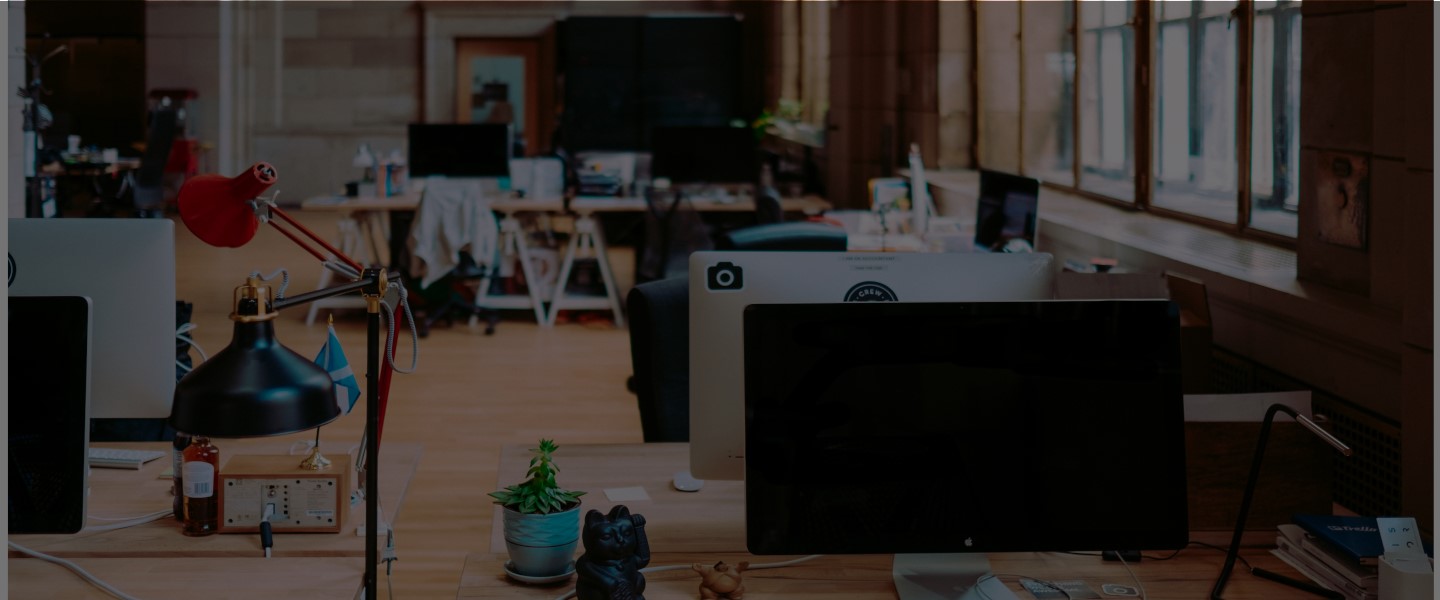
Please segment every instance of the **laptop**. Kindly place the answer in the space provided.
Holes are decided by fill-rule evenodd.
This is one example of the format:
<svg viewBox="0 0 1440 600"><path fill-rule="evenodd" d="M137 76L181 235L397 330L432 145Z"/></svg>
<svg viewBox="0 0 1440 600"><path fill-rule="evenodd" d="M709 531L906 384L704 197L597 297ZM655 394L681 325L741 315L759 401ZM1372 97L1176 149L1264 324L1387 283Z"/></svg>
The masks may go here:
<svg viewBox="0 0 1440 600"><path fill-rule="evenodd" d="M977 204L977 216L975 234L975 245L977 250L983 252L1005 252L1014 253L1033 252L1036 247L1038 222L1038 203L1039 183L1036 179L987 170L982 170L980 174L980 194Z"/></svg>
<svg viewBox="0 0 1440 600"><path fill-rule="evenodd" d="M76 533L85 526L87 493L91 336L91 303L87 297L67 296L8 297L8 393L9 463L8 514L10 534L49 533Z"/></svg>

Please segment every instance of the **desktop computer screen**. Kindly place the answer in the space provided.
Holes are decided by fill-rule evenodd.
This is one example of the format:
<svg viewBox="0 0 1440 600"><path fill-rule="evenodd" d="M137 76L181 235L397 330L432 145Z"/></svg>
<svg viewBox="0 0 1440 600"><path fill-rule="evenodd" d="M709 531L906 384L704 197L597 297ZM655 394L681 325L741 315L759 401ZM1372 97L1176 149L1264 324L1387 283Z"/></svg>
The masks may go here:
<svg viewBox="0 0 1440 600"><path fill-rule="evenodd" d="M91 347L91 307L88 298L73 296L39 297L13 297L8 298L8 529L10 534L33 533L76 533L82 529L86 521L88 424Z"/></svg>
<svg viewBox="0 0 1440 600"><path fill-rule="evenodd" d="M511 124L410 124L408 128L408 170L412 177L442 176L449 177L504 177L509 175L509 162L512 155L513 134Z"/></svg>
<svg viewBox="0 0 1440 600"><path fill-rule="evenodd" d="M1166 300L752 305L745 312L746 504L748 547L755 554L906 553L1168 549L1182 547L1188 539L1185 445L1180 373L1178 310Z"/></svg>
<svg viewBox="0 0 1440 600"><path fill-rule="evenodd" d="M997 252L1030 252L1035 250L1037 238L1039 181L1035 179L992 171L982 170L980 174L980 195L978 200L975 245L980 251Z"/></svg>
<svg viewBox="0 0 1440 600"><path fill-rule="evenodd" d="M770 252L693 252L689 266L689 359L691 474L702 479L743 480L745 460L743 311L748 304L774 304L1039 300L1052 298L1055 273L1054 258L1049 254Z"/></svg>
<svg viewBox="0 0 1440 600"><path fill-rule="evenodd" d="M174 223L165 219L14 219L9 220L9 296L89 296L94 318L90 418L163 419L170 415L176 376L176 273Z"/></svg>
<svg viewBox="0 0 1440 600"><path fill-rule="evenodd" d="M653 178L666 177L676 184L697 183L725 184L730 183L754 183L758 176L757 145L754 132L748 128L726 127L657 127L653 130L650 147L652 155L651 172Z"/></svg>

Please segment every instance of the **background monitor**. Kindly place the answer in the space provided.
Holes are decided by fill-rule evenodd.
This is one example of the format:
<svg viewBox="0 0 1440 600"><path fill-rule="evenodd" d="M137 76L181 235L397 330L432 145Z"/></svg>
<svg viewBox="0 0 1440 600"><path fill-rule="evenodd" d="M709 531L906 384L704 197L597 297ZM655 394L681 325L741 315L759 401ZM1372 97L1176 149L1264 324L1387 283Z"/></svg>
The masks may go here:
<svg viewBox="0 0 1440 600"><path fill-rule="evenodd" d="M691 183L754 183L758 176L757 145L754 132L748 128L719 126L715 127L655 127L651 134L651 177L665 177L678 184Z"/></svg>
<svg viewBox="0 0 1440 600"><path fill-rule="evenodd" d="M872 302L916 302L1034 300L1053 298L1054 258L1047 254L936 254L805 252L734 252L694 252L689 262L689 361L691 474L702 479L743 480L745 459L743 310L748 304Z"/></svg>
<svg viewBox="0 0 1440 600"><path fill-rule="evenodd" d="M1188 540L1184 419L1181 387L1178 310L1166 300L957 303L751 305L745 316L747 546L755 554L984 552L1175 549Z"/></svg>
<svg viewBox="0 0 1440 600"><path fill-rule="evenodd" d="M408 128L408 167L411 177L443 176L448 177L504 177L509 175L509 161L512 156L513 132L510 124L410 124Z"/></svg>
<svg viewBox="0 0 1440 600"><path fill-rule="evenodd" d="M10 534L33 533L76 533L83 528L86 517L91 343L91 306L85 297L13 297L8 298L8 529Z"/></svg>
<svg viewBox="0 0 1440 600"><path fill-rule="evenodd" d="M1026 252L1035 250L1037 237L1039 181L1035 179L986 170L980 172L980 195L978 200L975 243L977 248L983 251L1000 252Z"/></svg>
<svg viewBox="0 0 1440 600"><path fill-rule="evenodd" d="M176 377L176 312L175 239L173 222L165 219L9 219L9 296L89 296L93 313L91 418L167 418L170 413Z"/></svg>

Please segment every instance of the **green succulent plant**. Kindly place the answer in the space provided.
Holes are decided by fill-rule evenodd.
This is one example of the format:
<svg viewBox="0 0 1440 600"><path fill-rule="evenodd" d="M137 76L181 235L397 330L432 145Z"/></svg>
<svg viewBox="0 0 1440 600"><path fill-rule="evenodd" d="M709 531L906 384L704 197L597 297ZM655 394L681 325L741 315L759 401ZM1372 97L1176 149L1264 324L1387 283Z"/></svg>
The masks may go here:
<svg viewBox="0 0 1440 600"><path fill-rule="evenodd" d="M556 484L556 474L560 470L555 465L551 455L559 448L551 439L541 439L538 448L533 448L526 481L489 494L498 504L524 514L548 514L567 510L578 504L580 499L586 492L564 490Z"/></svg>

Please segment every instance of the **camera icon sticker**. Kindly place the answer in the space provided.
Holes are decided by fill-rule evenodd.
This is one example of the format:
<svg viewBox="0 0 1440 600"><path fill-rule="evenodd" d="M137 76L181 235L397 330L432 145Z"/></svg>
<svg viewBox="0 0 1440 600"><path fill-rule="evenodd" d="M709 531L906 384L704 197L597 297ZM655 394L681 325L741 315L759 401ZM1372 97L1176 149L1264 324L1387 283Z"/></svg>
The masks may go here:
<svg viewBox="0 0 1440 600"><path fill-rule="evenodd" d="M706 269L706 289L713 292L733 292L742 290L744 286L744 273L742 267L728 261L722 261L714 265L710 266Z"/></svg>

